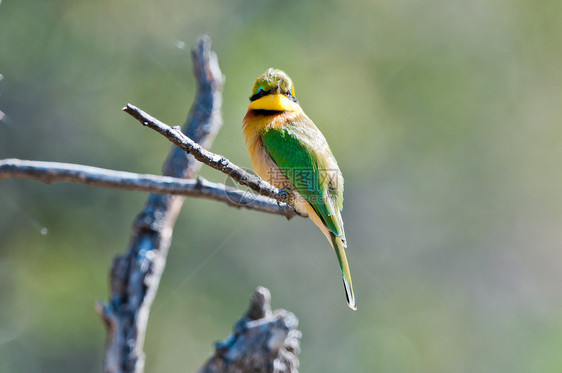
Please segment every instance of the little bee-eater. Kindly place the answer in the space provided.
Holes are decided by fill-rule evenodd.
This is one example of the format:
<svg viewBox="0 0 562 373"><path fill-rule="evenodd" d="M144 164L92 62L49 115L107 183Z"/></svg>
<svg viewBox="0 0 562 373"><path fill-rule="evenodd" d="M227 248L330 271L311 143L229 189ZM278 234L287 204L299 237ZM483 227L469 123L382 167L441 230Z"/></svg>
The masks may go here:
<svg viewBox="0 0 562 373"><path fill-rule="evenodd" d="M327 238L335 251L341 269L348 306L355 310L356 306L349 266L345 253L346 241L341 213L343 205L343 178L341 172L325 138L309 117L304 113L295 96L295 89L292 81L286 73L280 70L270 68L255 81L249 107L243 122L243 132L250 156L253 169L260 177L276 187L287 192L291 197L291 202L297 211L306 213Z"/></svg>

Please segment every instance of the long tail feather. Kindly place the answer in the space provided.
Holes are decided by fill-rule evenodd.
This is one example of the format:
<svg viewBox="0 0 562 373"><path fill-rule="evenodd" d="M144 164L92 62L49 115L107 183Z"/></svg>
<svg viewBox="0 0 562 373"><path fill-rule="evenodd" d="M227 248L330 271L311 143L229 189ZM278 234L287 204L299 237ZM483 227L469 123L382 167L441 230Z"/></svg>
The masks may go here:
<svg viewBox="0 0 562 373"><path fill-rule="evenodd" d="M338 259L342 274L343 280L346 296L348 306L355 311L357 308L353 288L350 270L345 251L346 245L341 239L330 232L330 235L333 247Z"/></svg>

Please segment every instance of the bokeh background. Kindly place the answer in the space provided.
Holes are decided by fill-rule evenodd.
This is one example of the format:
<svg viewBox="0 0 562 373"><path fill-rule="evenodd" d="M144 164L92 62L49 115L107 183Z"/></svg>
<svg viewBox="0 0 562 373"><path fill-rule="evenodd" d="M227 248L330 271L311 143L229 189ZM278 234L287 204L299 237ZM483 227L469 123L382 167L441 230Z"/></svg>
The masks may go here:
<svg viewBox="0 0 562 373"><path fill-rule="evenodd" d="M171 145L121 112L122 105L131 102L171 125L183 123L195 92L189 52L199 34L209 33L226 79L224 94L224 126L212 148L243 167L251 165L242 140L241 125L254 79L271 65L286 70L295 82L298 99L328 139L346 178L344 217L359 311L347 309L335 256L323 236L309 221L236 210L212 201L187 199L176 226L168 263L151 315L146 342L147 372L194 372L212 352L213 342L225 338L247 306L249 296L258 284L272 290L273 306L295 312L303 334L300 372L562 372L562 167L562 3L558 1L485 0L291 1L78 1L10 0L0 3L0 157L77 163L157 175ZM0 180L0 372L98 372L102 369L104 329L94 310L94 300L107 298L107 274L112 258L126 250L132 222L147 195L68 184L47 185L27 180ZM204 167L202 176L224 182L224 175Z"/></svg>

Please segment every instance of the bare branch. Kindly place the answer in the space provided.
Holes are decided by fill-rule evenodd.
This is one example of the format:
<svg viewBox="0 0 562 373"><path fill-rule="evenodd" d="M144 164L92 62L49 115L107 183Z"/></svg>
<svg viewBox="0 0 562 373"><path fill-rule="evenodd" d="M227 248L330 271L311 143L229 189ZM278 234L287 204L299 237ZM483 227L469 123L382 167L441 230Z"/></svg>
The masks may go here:
<svg viewBox="0 0 562 373"><path fill-rule="evenodd" d="M130 246L126 254L115 258L111 271L110 289L111 293L108 303L104 305L98 304L96 308L107 328L107 341L104 365L105 373L142 373L144 369L144 356L143 347L150 308L154 299L165 264L175 222L184 200L183 196L163 194L150 194L145 206L134 223ZM187 119L185 127L185 133L206 148L210 146L222 124L220 112L222 101L222 87L224 79L218 65L217 57L210 49L210 37L200 37L197 47L192 50L193 69L198 85L197 94ZM163 169L166 176L194 179L201 165L177 147L173 147Z"/></svg>
<svg viewBox="0 0 562 373"><path fill-rule="evenodd" d="M300 343L301 333L297 328L298 320L294 314L283 309L272 311L270 304L271 297L268 288L258 287L252 297L248 311L235 325L233 333L224 341L216 343L215 353L201 369L198 373L242 373L246 372L261 373L275 372L296 373L299 363L297 356L300 352Z"/></svg>
<svg viewBox="0 0 562 373"><path fill-rule="evenodd" d="M208 151L222 123L221 113L223 77L216 56L210 49L210 39L204 35L192 51L193 69L198 85L197 95L189 113L183 134L179 128L171 128L131 105L123 109L143 123L164 135L177 146L172 148L163 168L164 176L146 175L72 164L5 159L0 161L0 179L13 178L26 178L49 183L63 181L99 186L151 192L143 209L134 221L130 246L125 254L115 257L110 273L110 295L107 303L97 302L96 309L107 330L104 369L105 373L143 373L145 361L143 348L149 314L165 266L174 226L186 195L216 200L235 206L291 217L297 214L290 204L290 196L237 166L221 156ZM269 290L258 287L246 315L236 323L233 334L225 341L216 345L216 353L200 371L206 373L272 372L297 373L300 332L296 328L299 322L292 313L284 310L271 311ZM223 172L242 185L248 186L260 196L195 177L203 163Z"/></svg>
<svg viewBox="0 0 562 373"><path fill-rule="evenodd" d="M298 214L291 206L273 199L208 181L202 178L192 179L183 179L166 176L134 173L66 163L34 161L14 159L0 160L0 179L23 178L41 181L48 184L61 181L111 188L196 197L219 201L236 208L243 208L273 214L282 215L289 219Z"/></svg>
<svg viewBox="0 0 562 373"><path fill-rule="evenodd" d="M181 149L191 154L194 158L203 163L224 173L242 185L248 186L257 193L267 197L273 198L281 202L288 202L289 198L288 193L284 193L255 175L250 174L240 167L231 162L223 156L214 153L207 150L190 138L182 133L179 127L171 127L146 113L140 109L130 104L122 109L135 118L142 124L156 131L164 136Z"/></svg>

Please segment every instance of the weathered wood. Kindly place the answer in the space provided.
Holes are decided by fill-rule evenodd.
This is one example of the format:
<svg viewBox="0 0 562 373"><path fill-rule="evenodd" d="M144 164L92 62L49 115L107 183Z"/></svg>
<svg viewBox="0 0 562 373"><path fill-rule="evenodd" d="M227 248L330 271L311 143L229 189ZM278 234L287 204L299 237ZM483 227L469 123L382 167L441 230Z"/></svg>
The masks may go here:
<svg viewBox="0 0 562 373"><path fill-rule="evenodd" d="M213 168L222 172L240 184L249 187L258 194L275 199L283 203L290 203L291 195L273 186L256 175L248 173L244 169L228 160L227 158L219 154L214 153L206 149L195 140L184 134L179 127L171 127L155 118L131 104L126 104L128 105L122 109L139 121L142 125L152 129L161 134L174 144L194 157L199 161ZM296 212L301 216L306 217L306 213Z"/></svg>
<svg viewBox="0 0 562 373"><path fill-rule="evenodd" d="M200 177L196 179L183 179L166 176L132 173L76 164L12 159L0 160L0 179L26 178L50 184L56 182L69 182L95 186L154 193L180 195L208 199L222 202L236 208L244 208L256 211L285 216L288 219L298 215L290 205L251 192L229 187L223 184L214 183Z"/></svg>
<svg viewBox="0 0 562 373"><path fill-rule="evenodd" d="M192 53L194 71L198 84L198 90L183 132L178 128L171 128L130 104L124 110L143 123L164 135L179 147L173 147L163 167L164 176L146 175L66 163L31 161L12 159L0 160L0 179L25 178L49 183L63 181L106 187L151 192L144 208L134 221L131 242L127 252L115 258L110 273L110 300L105 304L97 303L96 308L107 328L107 338L103 371L110 373L143 373L145 360L143 347L150 308L154 299L165 264L175 222L184 200L184 195L217 200L238 208L242 207L284 216L290 218L298 214L288 203L288 195L219 155L207 151L222 123L221 109L223 77L215 54L210 51L210 39L202 36ZM297 329L298 321L294 314L285 310L271 311L269 290L259 287L252 297L249 310L235 325L233 333L223 342L216 343L215 355L201 368L200 373L282 372L297 373L300 333ZM203 163L222 171L241 184L248 186L261 195L257 195L195 177Z"/></svg>
<svg viewBox="0 0 562 373"><path fill-rule="evenodd" d="M232 334L222 342L216 343L215 353L200 370L199 373L298 373L299 362L297 356L300 352L300 343L301 333L297 328L298 320L294 314L283 309L276 310L272 312L270 304L270 291L263 287L258 287L252 297L249 308L245 315L236 323Z"/></svg>
<svg viewBox="0 0 562 373"><path fill-rule="evenodd" d="M157 194L150 194L145 206L134 223L130 246L126 254L115 258L111 272L110 290L111 295L107 305L98 304L97 309L107 327L107 341L104 366L105 373L143 373L145 359L143 347L150 308L156 293L165 264L175 222L184 200L184 196ZM224 79L219 67L217 57L210 49L210 37L201 37L192 53L193 71L198 83L197 94L187 119L184 132L204 147L210 146L222 124L222 118L220 112L222 101L222 88ZM174 146L163 168L164 175L173 177L193 179L202 165L189 155Z"/></svg>

